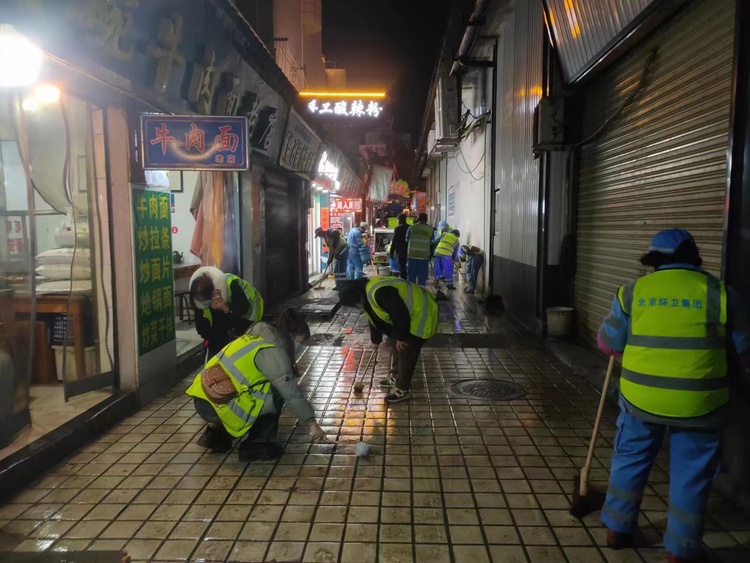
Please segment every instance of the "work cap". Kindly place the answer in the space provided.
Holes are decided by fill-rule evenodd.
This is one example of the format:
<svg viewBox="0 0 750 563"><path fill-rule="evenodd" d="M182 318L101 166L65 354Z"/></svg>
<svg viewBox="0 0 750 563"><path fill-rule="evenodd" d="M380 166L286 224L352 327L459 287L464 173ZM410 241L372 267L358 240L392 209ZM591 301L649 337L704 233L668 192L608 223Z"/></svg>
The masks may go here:
<svg viewBox="0 0 750 563"><path fill-rule="evenodd" d="M651 252L659 252L663 254L674 254L679 246L686 241L694 241L693 236L687 231L683 229L668 229L660 232L653 236L649 250Z"/></svg>
<svg viewBox="0 0 750 563"><path fill-rule="evenodd" d="M315 236L320 236L324 235L324 231L321 226L315 229Z"/></svg>
<svg viewBox="0 0 750 563"><path fill-rule="evenodd" d="M359 226L359 227L363 229L367 229L369 227L367 222L361 222Z"/></svg>

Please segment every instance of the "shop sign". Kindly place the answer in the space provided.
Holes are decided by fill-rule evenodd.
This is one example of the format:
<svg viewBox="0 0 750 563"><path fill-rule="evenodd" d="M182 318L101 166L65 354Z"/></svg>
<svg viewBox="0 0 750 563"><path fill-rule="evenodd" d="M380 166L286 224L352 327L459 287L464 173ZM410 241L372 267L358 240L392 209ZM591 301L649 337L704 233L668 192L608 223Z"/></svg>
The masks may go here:
<svg viewBox="0 0 750 563"><path fill-rule="evenodd" d="M455 197L455 186L451 185L448 189L447 198L448 213L448 217L455 216L455 206L456 202Z"/></svg>
<svg viewBox="0 0 750 563"><path fill-rule="evenodd" d="M384 109L376 100L334 100L328 101L324 100L312 99L307 105L309 112L313 114L343 117L363 118L378 118Z"/></svg>
<svg viewBox="0 0 750 563"><path fill-rule="evenodd" d="M374 155L376 156L387 157L387 145L383 144L367 144L365 145L360 145L359 148L360 153L366 160L370 158Z"/></svg>
<svg viewBox="0 0 750 563"><path fill-rule="evenodd" d="M313 173L315 169L315 160L320 148L321 140L302 120L296 112L292 110L289 117L286 133L282 145L279 163L281 167L300 173Z"/></svg>
<svg viewBox="0 0 750 563"><path fill-rule="evenodd" d="M169 193L152 191L134 188L132 193L135 240L135 263L138 339L139 355L143 355L175 339L174 286L170 202Z"/></svg>
<svg viewBox="0 0 750 563"><path fill-rule="evenodd" d="M345 213L352 212L362 212L362 199L352 199L332 198L331 203L331 212Z"/></svg>
<svg viewBox="0 0 750 563"><path fill-rule="evenodd" d="M340 182L338 181L339 173L339 169L329 157L329 151L327 150L322 153L318 166L316 179L328 189L338 191L340 187Z"/></svg>
<svg viewBox="0 0 750 563"><path fill-rule="evenodd" d="M158 170L248 170L247 117L143 115L141 121L143 143L143 168Z"/></svg>
<svg viewBox="0 0 750 563"><path fill-rule="evenodd" d="M402 179L399 179L391 183L389 190L389 195L395 195L408 198L411 194L408 182Z"/></svg>
<svg viewBox="0 0 750 563"><path fill-rule="evenodd" d="M247 145L253 150L277 162L289 105L273 84L282 92L282 76L278 69L261 75L248 61L256 61L261 42L237 17L236 10L230 3L211 0L194 0L178 2L134 0L1 0L4 20L39 45L44 51L85 70L91 75L112 74L121 77L131 85L130 90L145 98L202 115L242 116L247 118Z"/></svg>

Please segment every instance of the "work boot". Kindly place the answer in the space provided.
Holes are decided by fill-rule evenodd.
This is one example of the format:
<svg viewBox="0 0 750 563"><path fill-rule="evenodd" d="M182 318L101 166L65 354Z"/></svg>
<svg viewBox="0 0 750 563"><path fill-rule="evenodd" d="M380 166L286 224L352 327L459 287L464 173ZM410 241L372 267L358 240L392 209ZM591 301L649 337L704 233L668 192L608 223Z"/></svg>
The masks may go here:
<svg viewBox="0 0 750 563"><path fill-rule="evenodd" d="M616 550L622 549L628 547L632 544L632 535L628 534L620 533L610 529L607 529L606 543L609 548Z"/></svg>
<svg viewBox="0 0 750 563"><path fill-rule="evenodd" d="M387 395L385 399L387 403L395 403L407 401L411 399L413 394L408 390L403 390L396 388L392 390L392 392Z"/></svg>
<svg viewBox="0 0 750 563"><path fill-rule="evenodd" d="M210 450L214 453L224 453L228 452L232 449L233 443L232 438L225 429L213 425L209 425L206 430L197 443L200 446Z"/></svg>
<svg viewBox="0 0 750 563"><path fill-rule="evenodd" d="M391 376L389 376L389 377L381 379L379 382L380 386L392 388L396 386L396 382L395 377Z"/></svg>

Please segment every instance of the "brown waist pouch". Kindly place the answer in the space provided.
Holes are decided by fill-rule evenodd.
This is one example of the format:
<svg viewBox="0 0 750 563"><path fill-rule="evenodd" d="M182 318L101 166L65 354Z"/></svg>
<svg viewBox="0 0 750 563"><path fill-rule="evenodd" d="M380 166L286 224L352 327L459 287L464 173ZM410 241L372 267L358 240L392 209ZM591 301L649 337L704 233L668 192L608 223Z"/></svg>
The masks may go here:
<svg viewBox="0 0 750 563"><path fill-rule="evenodd" d="M201 382L203 390L209 400L217 404L221 404L229 402L237 395L237 391L232 382L231 378L224 370L218 363L202 371Z"/></svg>

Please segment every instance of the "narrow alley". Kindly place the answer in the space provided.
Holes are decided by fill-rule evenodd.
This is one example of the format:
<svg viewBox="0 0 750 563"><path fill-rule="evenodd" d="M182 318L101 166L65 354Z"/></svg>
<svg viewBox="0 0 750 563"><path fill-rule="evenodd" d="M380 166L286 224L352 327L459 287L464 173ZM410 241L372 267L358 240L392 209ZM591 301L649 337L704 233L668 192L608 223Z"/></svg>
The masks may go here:
<svg viewBox="0 0 750 563"><path fill-rule="evenodd" d="M285 454L278 462L239 464L236 453L211 455L195 443L205 426L185 393L190 377L66 459L0 508L0 548L18 552L55 551L128 551L134 561L340 561L345 563L388 562L610 562L663 561L661 536L667 515L668 459L662 456L652 474L642 505L638 548L619 551L607 550L598 511L579 521L569 515L573 477L583 464L599 394L506 316L488 317L480 301L457 290L443 303L436 344L426 346L416 373L413 401L386 407L377 381L387 373L390 351L370 346L366 320L352 309L342 309L332 318L310 322L313 335L299 362L304 390L333 444L311 444L306 432L288 412L283 415L279 439L285 442ZM712 497L705 541L713 561L749 561L750 523L723 498ZM523 387L524 397L511 400L467 400L451 390L455 382L468 379L512 382ZM607 408L591 476L595 491L605 491L617 410L612 404ZM357 458L352 447L361 439L373 446L370 457ZM442 347L441 338L476 345ZM362 395L352 391L356 379L366 383Z"/></svg>

